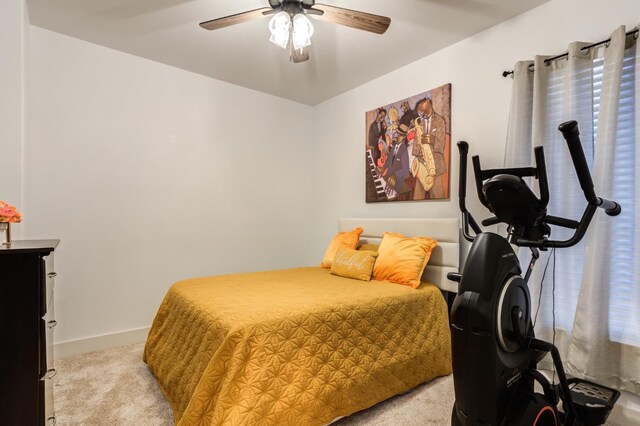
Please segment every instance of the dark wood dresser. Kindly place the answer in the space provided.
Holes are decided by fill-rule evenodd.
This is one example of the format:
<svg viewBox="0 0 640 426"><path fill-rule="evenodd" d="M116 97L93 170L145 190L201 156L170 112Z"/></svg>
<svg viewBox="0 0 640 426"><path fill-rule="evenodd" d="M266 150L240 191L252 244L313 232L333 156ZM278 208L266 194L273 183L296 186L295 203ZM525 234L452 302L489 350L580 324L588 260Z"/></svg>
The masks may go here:
<svg viewBox="0 0 640 426"><path fill-rule="evenodd" d="M52 378L55 374L53 363L53 332L56 322L54 318L53 301L54 281L56 274L53 268L54 251L60 240L33 240L29 241L13 241L10 247L0 245L0 426L56 425L53 398L53 383Z"/></svg>

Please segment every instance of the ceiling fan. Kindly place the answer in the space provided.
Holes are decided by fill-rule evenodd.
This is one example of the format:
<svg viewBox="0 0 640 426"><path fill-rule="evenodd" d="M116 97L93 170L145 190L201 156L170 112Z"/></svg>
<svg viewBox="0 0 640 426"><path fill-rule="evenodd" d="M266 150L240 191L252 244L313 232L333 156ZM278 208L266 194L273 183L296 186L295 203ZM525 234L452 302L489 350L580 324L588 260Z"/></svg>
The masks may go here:
<svg viewBox="0 0 640 426"><path fill-rule="evenodd" d="M203 22L199 24L203 29L214 30L272 15L269 25L271 33L270 41L284 49L289 48L291 61L295 63L303 62L309 59L308 47L311 43L311 39L314 29L307 16L323 21L330 22L382 35L390 25L390 18L363 12L322 4L316 4L314 0L268 0L270 6Z"/></svg>

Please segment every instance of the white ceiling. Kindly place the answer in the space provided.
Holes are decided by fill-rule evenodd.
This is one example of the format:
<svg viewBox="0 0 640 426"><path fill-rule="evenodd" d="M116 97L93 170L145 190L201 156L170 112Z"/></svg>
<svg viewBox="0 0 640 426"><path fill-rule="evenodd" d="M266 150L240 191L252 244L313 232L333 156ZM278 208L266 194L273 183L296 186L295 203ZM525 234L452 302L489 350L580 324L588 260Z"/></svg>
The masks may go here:
<svg viewBox="0 0 640 426"><path fill-rule="evenodd" d="M329 23L312 20L316 29L310 49L310 61L299 64L290 64L287 52L269 43L268 18L208 32L198 26L198 22L268 6L268 0L28 0L30 21L34 25L225 81L310 105L314 105L419 59L541 4L547 0L319 0L323 3L388 16L392 19L390 29L382 36Z"/></svg>

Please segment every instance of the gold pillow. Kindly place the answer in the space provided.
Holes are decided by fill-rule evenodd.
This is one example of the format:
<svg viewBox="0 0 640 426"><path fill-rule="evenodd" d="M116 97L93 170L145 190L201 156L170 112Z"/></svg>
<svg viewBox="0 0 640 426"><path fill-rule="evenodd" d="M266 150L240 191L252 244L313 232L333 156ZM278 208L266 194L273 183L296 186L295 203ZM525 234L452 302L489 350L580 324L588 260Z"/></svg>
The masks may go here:
<svg viewBox="0 0 640 426"><path fill-rule="evenodd" d="M365 281L370 280L376 258L379 253L372 251L367 251L344 248L339 248L333 261L330 272L332 274L347 278L352 278Z"/></svg>
<svg viewBox="0 0 640 426"><path fill-rule="evenodd" d="M358 247L358 250L365 251L372 251L377 252L379 248L379 245L377 244L373 244L365 243Z"/></svg>
<svg viewBox="0 0 640 426"><path fill-rule="evenodd" d="M373 274L374 279L383 281L387 281L416 288L420 285L420 279L430 257L432 251L438 243L435 239L424 237L407 237L401 234L386 232L384 235L378 251L379 255L374 267Z"/></svg>
<svg viewBox="0 0 640 426"><path fill-rule="evenodd" d="M344 248L355 249L359 243L359 238L363 231L363 228L358 227L348 232L340 232L334 236L326 251L322 262L320 266L324 268L331 268L333 260L334 259L339 248Z"/></svg>

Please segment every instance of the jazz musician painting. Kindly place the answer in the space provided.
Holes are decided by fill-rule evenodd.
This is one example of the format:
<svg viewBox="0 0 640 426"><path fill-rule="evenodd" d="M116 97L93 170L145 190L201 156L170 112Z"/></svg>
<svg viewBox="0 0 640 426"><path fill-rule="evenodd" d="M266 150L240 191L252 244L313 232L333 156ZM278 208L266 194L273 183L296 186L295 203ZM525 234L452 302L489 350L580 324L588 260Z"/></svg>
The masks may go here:
<svg viewBox="0 0 640 426"><path fill-rule="evenodd" d="M449 200L451 112L451 83L417 95L366 112L365 164L366 202L420 201L425 200Z"/></svg>

